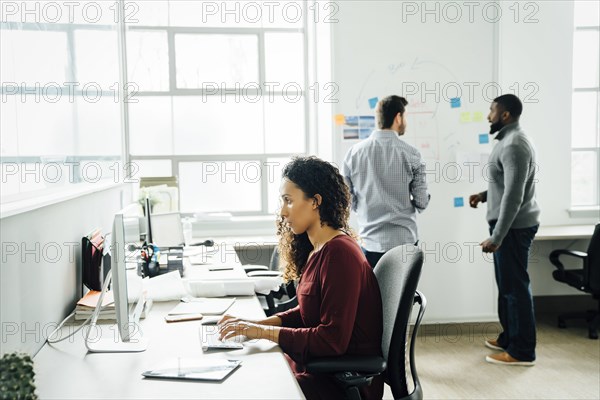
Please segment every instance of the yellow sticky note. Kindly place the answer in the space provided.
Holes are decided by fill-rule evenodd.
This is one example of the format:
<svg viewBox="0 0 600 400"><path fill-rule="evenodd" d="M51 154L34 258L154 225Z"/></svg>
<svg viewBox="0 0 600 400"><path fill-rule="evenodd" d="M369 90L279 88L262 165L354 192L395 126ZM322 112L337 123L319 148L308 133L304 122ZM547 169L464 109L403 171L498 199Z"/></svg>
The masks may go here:
<svg viewBox="0 0 600 400"><path fill-rule="evenodd" d="M460 122L464 123L469 122L471 122L471 113L469 112L464 112L460 114Z"/></svg>
<svg viewBox="0 0 600 400"><path fill-rule="evenodd" d="M338 125L344 125L345 123L345 116L342 114L338 114L334 116L335 120L335 124Z"/></svg>
<svg viewBox="0 0 600 400"><path fill-rule="evenodd" d="M475 122L479 122L483 121L483 113L481 112L474 112L473 115L473 121Z"/></svg>

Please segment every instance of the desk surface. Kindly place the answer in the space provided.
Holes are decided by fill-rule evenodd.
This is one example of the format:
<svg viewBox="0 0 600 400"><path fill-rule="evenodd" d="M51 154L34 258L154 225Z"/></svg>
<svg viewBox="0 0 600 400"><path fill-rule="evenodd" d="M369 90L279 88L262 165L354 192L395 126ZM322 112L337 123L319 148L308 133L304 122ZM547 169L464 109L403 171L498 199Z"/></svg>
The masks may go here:
<svg viewBox="0 0 600 400"><path fill-rule="evenodd" d="M143 335L149 341L147 350L140 353L88 353L83 340L85 329L66 340L53 345L46 344L34 358L37 392L41 399L90 399L94 398L109 399L190 399L194 398L213 399L304 399L303 395L279 346L266 340L247 342L242 350L203 352L201 348L200 321L166 323L163 318L178 302L155 302L147 318L139 321ZM202 358L242 360L242 365L221 383L146 379L141 376L144 371L161 367L164 363L179 357L190 359ZM254 296L237 298L228 313L252 319L264 318L264 313L258 299ZM116 324L101 324L102 337L116 335ZM65 336L74 330L66 325L61 332ZM196 272L203 275L203 267Z"/></svg>
<svg viewBox="0 0 600 400"><path fill-rule="evenodd" d="M558 240L581 239L590 239L594 231L594 225L559 225L555 226L540 226L534 240Z"/></svg>

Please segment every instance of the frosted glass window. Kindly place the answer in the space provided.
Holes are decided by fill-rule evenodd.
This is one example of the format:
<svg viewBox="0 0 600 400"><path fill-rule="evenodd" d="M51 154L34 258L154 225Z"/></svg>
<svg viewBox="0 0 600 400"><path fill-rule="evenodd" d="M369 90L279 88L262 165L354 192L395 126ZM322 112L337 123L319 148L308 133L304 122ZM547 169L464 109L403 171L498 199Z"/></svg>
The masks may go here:
<svg viewBox="0 0 600 400"><path fill-rule="evenodd" d="M574 11L575 15L575 26L600 26L600 2L593 0L584 0L582 1L575 1L575 7Z"/></svg>
<svg viewBox="0 0 600 400"><path fill-rule="evenodd" d="M268 190L268 213L275 213L279 211L281 206L280 195L279 191L281 183L282 172L285 165L291 161L291 158L268 158L265 170L265 176L267 180Z"/></svg>
<svg viewBox="0 0 600 400"><path fill-rule="evenodd" d="M183 162L179 164L181 206L182 212L217 212L221 211L238 212L259 212L261 208L261 166L259 161L210 161L205 162Z"/></svg>
<svg viewBox="0 0 600 400"><path fill-rule="evenodd" d="M231 35L209 34L177 34L175 38L176 70L177 88L206 88L208 84L213 84L220 88L221 86L234 88L238 84L241 88L248 84L255 84L259 83L258 72L258 39L256 35Z"/></svg>
<svg viewBox="0 0 600 400"><path fill-rule="evenodd" d="M572 153L572 202L574 206L598 205L597 193L598 183L598 166L597 153L593 152L580 151Z"/></svg>
<svg viewBox="0 0 600 400"><path fill-rule="evenodd" d="M75 62L77 74L78 89L83 89L86 84L91 88L98 87L103 91L116 92L118 87L119 77L118 49L117 32L111 31L76 30L74 34L75 52Z"/></svg>
<svg viewBox="0 0 600 400"><path fill-rule="evenodd" d="M27 95L23 103L19 103L17 111L17 130L20 156L71 155L75 153L73 121L74 109L74 104L68 101L68 96L63 96L57 103L45 102L36 102L33 95Z"/></svg>
<svg viewBox="0 0 600 400"><path fill-rule="evenodd" d="M599 130L598 123L598 92L575 92L573 95L572 132L571 136L572 140L572 147L576 148L587 147L594 147L599 145L598 140L598 134Z"/></svg>
<svg viewBox="0 0 600 400"><path fill-rule="evenodd" d="M576 31L574 35L574 57L573 86L576 88L589 88L598 87L599 63L599 32L597 31Z"/></svg>
<svg viewBox="0 0 600 400"><path fill-rule="evenodd" d="M169 155L173 153L172 140L172 126L171 97L165 96L157 97L143 96L136 97L137 103L129 103L130 149L131 155Z"/></svg>
<svg viewBox="0 0 600 400"><path fill-rule="evenodd" d="M87 102L81 96L77 100L77 119L78 127L77 131L78 155L88 155L106 156L108 155L121 156L121 136L120 113L120 105L109 97L104 97L99 101L95 103Z"/></svg>
<svg viewBox="0 0 600 400"><path fill-rule="evenodd" d="M138 179L142 177L167 177L172 176L172 164L171 160L135 160L135 159L131 161L133 167L131 168L135 171L132 177L135 179Z"/></svg>
<svg viewBox="0 0 600 400"><path fill-rule="evenodd" d="M173 98L174 108L174 117L175 153L180 154L208 155L221 154L248 154L263 153L263 115L262 102L251 103L242 101L236 103L235 96L228 96L224 98L220 96L182 96Z"/></svg>
<svg viewBox="0 0 600 400"><path fill-rule="evenodd" d="M211 28L260 28L264 14L268 14L268 8L259 1L244 0L228 1L201 1L177 0L169 2L170 10L170 25L175 26L200 27ZM275 5L279 2L270 2Z"/></svg>
<svg viewBox="0 0 600 400"><path fill-rule="evenodd" d="M274 90L281 90L284 85L294 83L299 88L303 87L304 83L304 68L303 45L303 35L300 33L265 33L266 75L266 81L280 84Z"/></svg>
<svg viewBox="0 0 600 400"><path fill-rule="evenodd" d="M265 153L300 153L305 151L305 142L306 138L304 112L304 98L299 96L297 102L295 95L291 94L287 96L274 96L272 102L267 98L265 98L265 133L266 137L265 142Z"/></svg>
<svg viewBox="0 0 600 400"><path fill-rule="evenodd" d="M42 87L53 82L63 85L69 78L68 72L69 70L68 59L67 37L66 32L33 31L9 30L4 29L0 30L0 66L2 73L2 81L5 86L7 82L16 82L19 86L23 83L30 88L38 85Z"/></svg>
<svg viewBox="0 0 600 400"><path fill-rule="evenodd" d="M168 57L167 36L166 32L160 32L131 30L127 32L127 48L128 60L129 82L135 84L137 89L141 91L165 91L169 89L169 74Z"/></svg>

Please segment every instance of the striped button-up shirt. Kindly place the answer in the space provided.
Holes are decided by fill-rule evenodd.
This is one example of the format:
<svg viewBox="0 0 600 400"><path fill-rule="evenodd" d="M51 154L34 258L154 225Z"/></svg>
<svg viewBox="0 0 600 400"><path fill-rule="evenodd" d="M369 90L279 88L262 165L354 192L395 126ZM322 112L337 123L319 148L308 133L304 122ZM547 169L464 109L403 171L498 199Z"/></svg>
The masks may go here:
<svg viewBox="0 0 600 400"><path fill-rule="evenodd" d="M389 130L375 130L368 139L353 146L346 155L343 167L343 174L349 186L352 197L352 209L356 212L359 226L359 232L365 249L372 252L385 252L401 244L414 244L418 239L416 212L424 210L428 205L430 196L427 191L425 165L418 150L398 137L396 132Z"/></svg>

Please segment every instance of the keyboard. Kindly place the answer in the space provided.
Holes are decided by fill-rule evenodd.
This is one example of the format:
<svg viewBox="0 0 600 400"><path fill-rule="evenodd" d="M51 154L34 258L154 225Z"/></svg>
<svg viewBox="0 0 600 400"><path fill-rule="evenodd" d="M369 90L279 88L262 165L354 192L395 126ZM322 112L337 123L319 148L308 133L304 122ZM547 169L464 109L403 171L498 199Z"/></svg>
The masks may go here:
<svg viewBox="0 0 600 400"><path fill-rule="evenodd" d="M203 329L201 326L200 333L200 338L202 349L203 351L221 349L241 349L244 347L243 342L248 339L244 336L236 336L230 339L223 341L219 340L219 334L217 329L213 326L207 326Z"/></svg>

